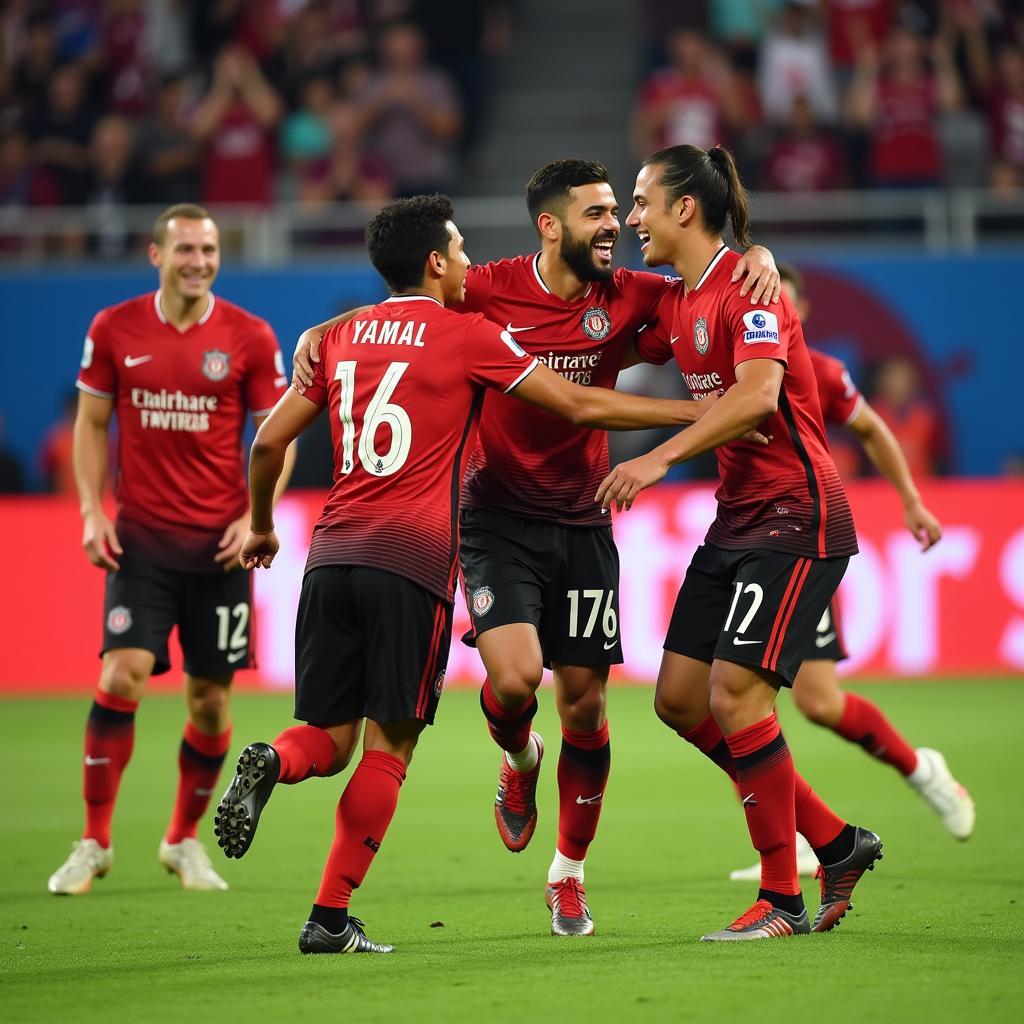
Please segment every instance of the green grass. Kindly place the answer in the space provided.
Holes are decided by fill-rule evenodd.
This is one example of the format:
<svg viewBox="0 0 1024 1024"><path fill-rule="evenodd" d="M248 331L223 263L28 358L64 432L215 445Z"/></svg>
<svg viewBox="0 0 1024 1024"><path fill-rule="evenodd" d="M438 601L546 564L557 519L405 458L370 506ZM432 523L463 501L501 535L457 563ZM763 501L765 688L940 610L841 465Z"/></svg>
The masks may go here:
<svg viewBox="0 0 1024 1024"><path fill-rule="evenodd" d="M725 925L753 900L750 886L725 881L729 869L753 861L740 812L721 773L655 722L648 688L617 688L610 700L614 763L600 834L588 860L588 891L599 934L592 940L553 940L541 896L555 833L557 728L549 693L542 696L539 724L551 751L541 783L541 821L530 850L515 857L502 848L491 818L498 757L486 736L474 693L446 693L438 726L427 732L407 781L394 825L352 909L366 919L370 936L396 944L394 957L301 957L295 943L318 883L342 778L278 789L251 852L243 862L215 861L233 887L229 894L184 893L155 859L176 783L175 756L184 711L177 698L151 697L140 711L134 759L125 777L115 824L116 865L87 897L57 899L44 886L78 832L83 701L10 701L0 704L4 724L0 914L0 1020L151 1021L331 1020L716 1021L743 1015L789 1021L998 1021L1020 1019L1024 935L1019 879L1024 857L1018 753L1024 689L1019 683L968 682L872 686L868 691L915 742L939 747L978 801L979 825L970 843L956 844L895 773L838 739L803 722L783 698L787 734L801 770L841 814L880 831L886 843L886 859L858 890L857 909L830 935L710 948L695 941L702 931ZM236 749L249 739L270 738L291 720L285 698L243 695L236 702Z"/></svg>

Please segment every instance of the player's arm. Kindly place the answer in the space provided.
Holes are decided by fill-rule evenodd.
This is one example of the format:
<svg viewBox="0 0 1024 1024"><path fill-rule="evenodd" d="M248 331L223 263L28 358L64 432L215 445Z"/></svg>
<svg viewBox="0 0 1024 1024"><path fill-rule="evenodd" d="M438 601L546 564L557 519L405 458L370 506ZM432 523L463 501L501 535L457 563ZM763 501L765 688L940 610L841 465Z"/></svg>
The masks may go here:
<svg viewBox="0 0 1024 1024"><path fill-rule="evenodd" d="M903 502L905 525L919 542L923 550L927 550L941 539L942 531L940 521L924 506L903 452L898 441L886 423L868 403L861 402L859 411L847 425L857 438L870 461L898 492Z"/></svg>
<svg viewBox="0 0 1024 1024"><path fill-rule="evenodd" d="M295 439L314 422L321 410L321 406L288 389L271 412L260 424L251 448L249 470L250 510L249 532L242 544L239 559L243 568L269 567L279 547L274 528L273 510L281 478L284 472L289 450L294 447Z"/></svg>
<svg viewBox="0 0 1024 1024"><path fill-rule="evenodd" d="M301 392L311 385L313 380L314 364L319 362L319 346L324 336L331 327L345 322L367 311L371 306L365 305L348 311L316 326L304 330L298 338L293 356L293 375L292 386Z"/></svg>
<svg viewBox="0 0 1024 1024"><path fill-rule="evenodd" d="M109 443L109 430L114 408L113 400L80 390L73 432L73 469L79 497L83 528L82 546L91 563L102 568L117 571L119 567L116 557L123 553L113 524L102 509L102 489L107 470Z"/></svg>
<svg viewBox="0 0 1024 1024"><path fill-rule="evenodd" d="M740 362L735 369L737 380L695 424L645 455L616 466L601 484L596 496L603 509L614 504L620 509L630 508L638 493L662 479L670 467L740 438L777 411L779 395L785 367L775 359L759 358Z"/></svg>

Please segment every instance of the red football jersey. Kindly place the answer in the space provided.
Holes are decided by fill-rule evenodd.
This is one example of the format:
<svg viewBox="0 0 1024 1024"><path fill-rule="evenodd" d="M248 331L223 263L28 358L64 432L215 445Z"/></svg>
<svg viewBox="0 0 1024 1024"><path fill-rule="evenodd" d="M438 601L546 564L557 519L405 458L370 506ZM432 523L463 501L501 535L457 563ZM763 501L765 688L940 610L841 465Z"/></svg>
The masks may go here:
<svg viewBox="0 0 1024 1024"><path fill-rule="evenodd" d="M664 362L674 356L694 399L729 389L736 381L735 366L750 359L774 359L786 366L777 411L757 428L774 439L766 448L740 439L716 449L721 484L717 492L718 514L707 535L708 542L727 549L770 548L814 558L849 556L857 551L852 516L844 490L826 442L815 377L797 314L785 293L775 307L757 309L730 279L740 255L723 246L692 291L677 287L665 298L661 323L639 336L638 349L649 362Z"/></svg>
<svg viewBox="0 0 1024 1024"><path fill-rule="evenodd" d="M157 291L105 309L96 314L87 336L77 384L82 391L113 400L118 424L117 531L125 552L173 568L204 572L221 568L212 560L225 527L246 512L248 501L241 444L247 411L259 416L269 412L288 385L280 350L270 324L231 303L211 296L209 308L201 319L182 334L164 318Z"/></svg>
<svg viewBox="0 0 1024 1024"><path fill-rule="evenodd" d="M823 418L826 424L846 425L855 418L863 406L864 400L845 366L840 360L814 349L808 349L817 384L818 395Z"/></svg>
<svg viewBox="0 0 1024 1024"><path fill-rule="evenodd" d="M509 392L537 366L538 360L524 352L508 333L480 316L458 315L427 296L395 296L327 332L307 398L320 406L329 405L334 453L334 483L312 538L306 569L332 564L371 566L403 576L445 600L453 601L457 567L459 493L485 387Z"/></svg>
<svg viewBox="0 0 1024 1024"><path fill-rule="evenodd" d="M614 388L620 366L640 327L652 322L667 286L664 276L618 269L608 282L593 282L581 298L568 303L549 291L538 273L538 255L514 257L469 269L465 302L454 309L481 313L510 332L520 346L568 380L583 385ZM579 526L608 526L593 497L609 469L606 432L574 425L546 411L528 407L513 398L491 392L484 401L477 444L470 457L463 494L463 505Z"/></svg>

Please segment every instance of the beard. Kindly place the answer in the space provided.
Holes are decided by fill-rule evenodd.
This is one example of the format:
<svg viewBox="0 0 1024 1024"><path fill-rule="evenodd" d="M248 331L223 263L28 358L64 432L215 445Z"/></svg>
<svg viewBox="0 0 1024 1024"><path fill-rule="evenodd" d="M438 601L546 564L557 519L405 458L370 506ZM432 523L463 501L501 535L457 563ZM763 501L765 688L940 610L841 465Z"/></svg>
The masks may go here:
<svg viewBox="0 0 1024 1024"><path fill-rule="evenodd" d="M593 241L608 239L614 240L616 236L604 233L585 240L573 235L570 231L566 230L561 242L559 255L580 281L603 281L611 279L614 273L613 265L604 266L596 263L592 248Z"/></svg>

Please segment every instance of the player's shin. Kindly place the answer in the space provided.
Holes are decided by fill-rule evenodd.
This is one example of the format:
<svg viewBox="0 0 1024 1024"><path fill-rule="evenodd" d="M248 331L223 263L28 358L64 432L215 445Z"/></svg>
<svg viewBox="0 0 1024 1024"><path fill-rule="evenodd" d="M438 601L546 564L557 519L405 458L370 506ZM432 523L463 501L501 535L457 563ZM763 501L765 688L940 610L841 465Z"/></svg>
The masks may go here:
<svg viewBox="0 0 1024 1024"><path fill-rule="evenodd" d="M284 784L294 784L312 777L325 777L333 774L336 751L334 740L326 730L312 725L302 725L286 729L271 743L280 758L280 772L277 782Z"/></svg>
<svg viewBox="0 0 1024 1024"><path fill-rule="evenodd" d="M196 837L199 822L206 811L215 788L231 740L231 726L215 736L201 733L190 720L185 726L179 753L179 781L173 814L165 838L168 844L179 844L183 839Z"/></svg>
<svg viewBox="0 0 1024 1024"><path fill-rule="evenodd" d="M106 849L111 845L111 823L121 776L133 752L135 716L138 702L108 693L98 688L88 717L85 734L83 777L83 794L86 806L86 823L82 838L95 840Z"/></svg>
<svg viewBox="0 0 1024 1024"><path fill-rule="evenodd" d="M600 729L590 732L578 732L562 728L563 737L557 771L559 798L558 849L549 871L548 882L555 882L570 876L583 881L583 863L598 826L611 760L608 723L604 722Z"/></svg>
<svg viewBox="0 0 1024 1024"><path fill-rule="evenodd" d="M502 704L495 693L489 678L486 678L481 691L481 707L487 722L489 732L497 745L511 755L517 755L526 750L530 740L531 725L538 708L536 698L532 697L524 706L511 709ZM517 770L528 770L529 766L521 767L517 765Z"/></svg>
<svg viewBox="0 0 1024 1024"><path fill-rule="evenodd" d="M915 751L897 731L878 707L870 701L854 694L843 694L844 702L842 716L833 728L838 735L861 746L871 756L894 767L904 776L910 776L916 767L918 759Z"/></svg>

